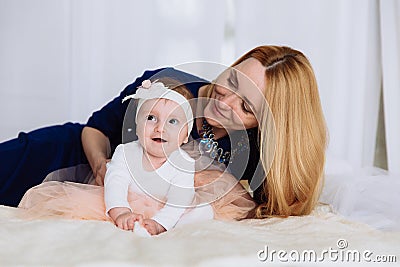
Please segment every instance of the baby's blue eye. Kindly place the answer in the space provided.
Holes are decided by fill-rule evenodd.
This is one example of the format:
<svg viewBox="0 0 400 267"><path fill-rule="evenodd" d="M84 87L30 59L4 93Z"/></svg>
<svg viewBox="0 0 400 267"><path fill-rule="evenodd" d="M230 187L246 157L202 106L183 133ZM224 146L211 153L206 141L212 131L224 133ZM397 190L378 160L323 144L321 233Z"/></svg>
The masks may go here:
<svg viewBox="0 0 400 267"><path fill-rule="evenodd" d="M157 120L155 116L153 115L148 115L147 118L147 120L154 121L156 121Z"/></svg>
<svg viewBox="0 0 400 267"><path fill-rule="evenodd" d="M180 122L176 119L171 119L170 118L169 123L175 125L179 123Z"/></svg>

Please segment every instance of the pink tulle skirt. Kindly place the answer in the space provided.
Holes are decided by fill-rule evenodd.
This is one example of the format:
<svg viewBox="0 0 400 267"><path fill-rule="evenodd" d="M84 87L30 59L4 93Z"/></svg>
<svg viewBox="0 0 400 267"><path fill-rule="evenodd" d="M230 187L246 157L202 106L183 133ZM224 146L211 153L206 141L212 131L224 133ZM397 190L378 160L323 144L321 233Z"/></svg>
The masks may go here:
<svg viewBox="0 0 400 267"><path fill-rule="evenodd" d="M57 218L81 220L93 220L112 221L105 213L104 192L104 187L93 185L69 182L49 181L41 184L32 188L26 192L18 206L24 210L20 215L25 219L46 219ZM196 189L196 193L194 199L194 205L199 205L208 203L212 206L215 219L226 220L238 220L246 217L249 211L253 209L255 205L244 188L238 185L227 191L227 188L232 182L221 180L208 187L200 189ZM146 218L150 218L165 205L161 202L144 194L129 192L128 196L128 200L133 212L141 214ZM194 208L188 208L185 213L191 212Z"/></svg>
<svg viewBox="0 0 400 267"><path fill-rule="evenodd" d="M17 207L24 209L22 216L27 219L41 219L58 218L84 220L97 220L112 221L105 213L104 192L104 187L93 185L68 182L49 181L43 183L28 190ZM156 212L162 208L162 203L151 198L145 195L129 192L128 200L133 212L142 214L146 218L152 217Z"/></svg>

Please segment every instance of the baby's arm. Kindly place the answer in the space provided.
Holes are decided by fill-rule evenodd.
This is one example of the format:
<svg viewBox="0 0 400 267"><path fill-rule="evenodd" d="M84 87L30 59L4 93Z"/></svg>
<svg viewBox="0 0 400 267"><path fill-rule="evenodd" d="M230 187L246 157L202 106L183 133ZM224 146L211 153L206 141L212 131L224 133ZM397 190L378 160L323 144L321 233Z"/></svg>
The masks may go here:
<svg viewBox="0 0 400 267"><path fill-rule="evenodd" d="M175 173L174 177L170 180L171 186L167 195L167 202L164 207L151 218L153 220L162 226L166 230L173 228L185 211L192 203L194 195L194 160L191 169L193 170L182 171L175 169Z"/></svg>
<svg viewBox="0 0 400 267"><path fill-rule="evenodd" d="M107 169L106 175L105 177L104 194L106 210L106 215L110 216L117 227L126 230L133 230L135 220L141 223L143 219L141 215L133 213L130 208L127 198L128 198L128 190L130 182L130 174L124 158L124 145L119 145L116 149Z"/></svg>
<svg viewBox="0 0 400 267"><path fill-rule="evenodd" d="M143 219L143 227L152 235L157 235L161 233L166 231L166 229L160 224L154 220L152 219Z"/></svg>
<svg viewBox="0 0 400 267"><path fill-rule="evenodd" d="M116 226L124 230L133 230L134 228L134 224L137 220L142 226L143 224L143 219L142 215L133 213L129 208L121 207L117 207L109 210L108 214L113 220Z"/></svg>

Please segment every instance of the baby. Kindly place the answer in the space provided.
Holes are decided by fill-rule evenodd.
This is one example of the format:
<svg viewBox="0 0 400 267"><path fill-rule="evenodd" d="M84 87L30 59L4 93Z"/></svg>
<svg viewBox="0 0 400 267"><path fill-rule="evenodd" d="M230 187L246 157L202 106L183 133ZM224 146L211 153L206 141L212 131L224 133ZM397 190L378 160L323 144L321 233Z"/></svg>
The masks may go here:
<svg viewBox="0 0 400 267"><path fill-rule="evenodd" d="M138 99L138 104L136 116L136 132L138 140L126 144L122 144L117 147L107 168L105 179L105 198L106 212L118 227L125 230L133 230L136 220L152 235L161 233L173 227L193 200L194 192L194 160L184 151L180 147L183 143L187 143L189 135L192 129L193 115L189 102L184 96L173 90L167 88L163 83L146 81L137 89L136 94L127 97L123 100L130 98ZM134 205L128 202L128 190L131 198L133 194L137 194L137 198L145 197L145 194L162 202L164 206L149 218L142 213L146 205L137 201Z"/></svg>

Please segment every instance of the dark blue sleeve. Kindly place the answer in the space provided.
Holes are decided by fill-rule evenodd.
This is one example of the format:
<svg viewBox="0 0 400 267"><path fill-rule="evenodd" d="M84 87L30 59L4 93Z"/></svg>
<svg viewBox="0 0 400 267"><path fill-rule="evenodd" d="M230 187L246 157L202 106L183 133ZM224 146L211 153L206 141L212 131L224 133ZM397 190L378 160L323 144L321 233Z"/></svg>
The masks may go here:
<svg viewBox="0 0 400 267"><path fill-rule="evenodd" d="M88 164L81 143L81 132L84 126L78 123L67 123L63 125L57 125L41 128L27 133L21 132L16 138L0 143L0 204L12 206L17 206L25 192L30 188L41 183L46 176L51 172L58 169L74 166L81 164Z"/></svg>

